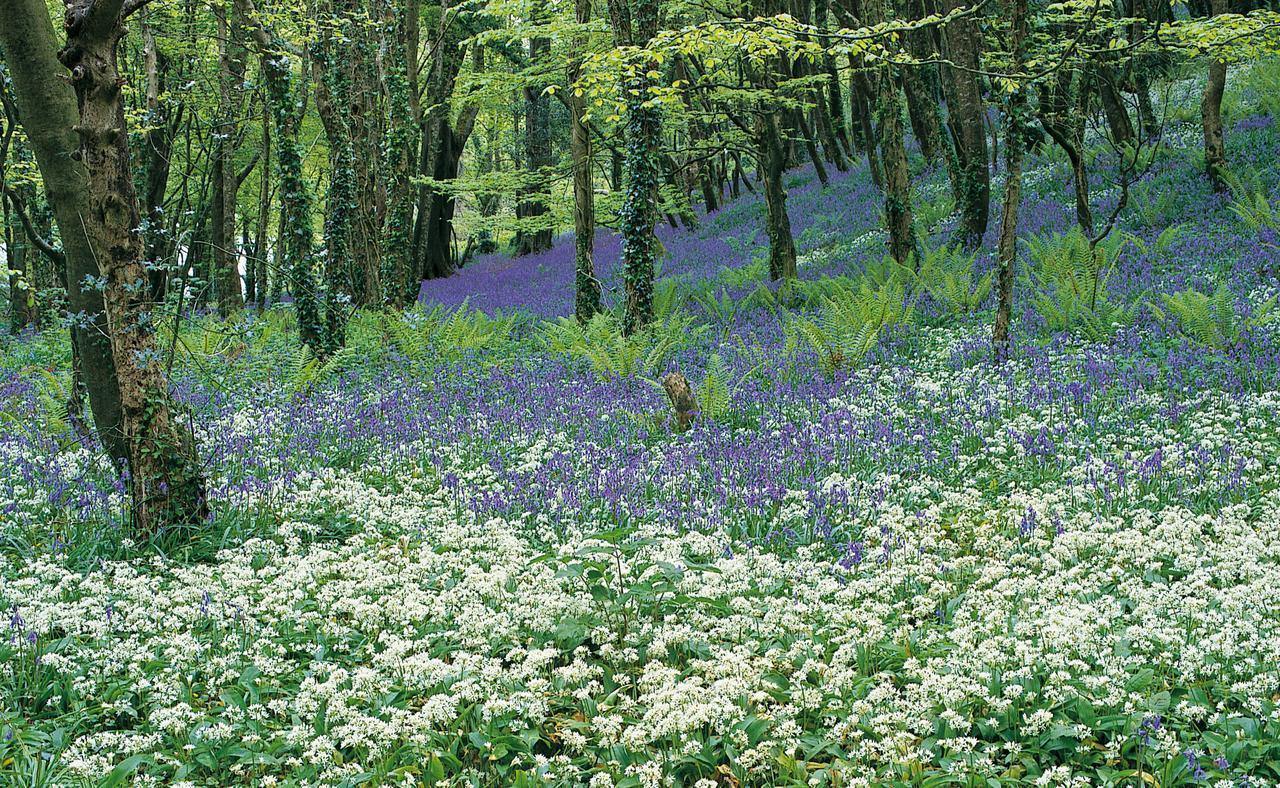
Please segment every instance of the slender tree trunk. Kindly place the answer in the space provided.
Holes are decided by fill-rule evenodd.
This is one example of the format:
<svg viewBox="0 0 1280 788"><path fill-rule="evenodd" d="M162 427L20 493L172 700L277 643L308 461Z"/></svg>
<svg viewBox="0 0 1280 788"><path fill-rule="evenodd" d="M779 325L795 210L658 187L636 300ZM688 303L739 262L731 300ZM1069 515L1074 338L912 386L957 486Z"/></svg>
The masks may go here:
<svg viewBox="0 0 1280 788"><path fill-rule="evenodd" d="M771 280L787 280L797 278L797 257L786 202L787 197L783 181L785 160L785 154L782 144L781 126L776 113L762 110L758 116L757 142L760 156L766 206L766 225L769 242L769 274Z"/></svg>
<svg viewBox="0 0 1280 788"><path fill-rule="evenodd" d="M386 215L383 232L386 251L382 276L384 302L398 306L408 305L418 295L418 279L414 268L413 239L414 187L411 181L417 124L416 94L412 87L411 72L416 72L417 40L418 30L416 16L418 12L416 0L405 0L404 4L391 0L389 36L385 44L384 70L388 96L389 126L386 169L389 179Z"/></svg>
<svg viewBox="0 0 1280 788"><path fill-rule="evenodd" d="M312 269L314 253L314 237L312 227L311 187L306 181L302 168L303 152L299 142L295 114L300 104L292 84L292 67L283 45L261 22L251 0L235 0L250 28L252 39L258 51L268 102L272 110L276 161L281 187L281 212L279 228L278 265L288 278L294 301L301 339L317 356L326 357L336 349L336 338L327 335L327 321L322 313L319 294ZM335 306L331 301L328 305L332 310Z"/></svg>
<svg viewBox="0 0 1280 788"><path fill-rule="evenodd" d="M872 77L877 96L877 107L884 171L885 210L890 254L898 263L906 263L911 256L915 246L913 218L910 200L910 176L904 141L902 92L899 87L899 82L891 66L880 66ZM886 21L890 7L885 0L871 0L863 5L867 23L874 25Z"/></svg>
<svg viewBox="0 0 1280 788"><path fill-rule="evenodd" d="M1007 361L1010 355L1010 328L1012 313L1016 255L1018 217L1021 199L1025 115L1027 111L1026 86L1019 86L1008 98L1005 121L1006 184L998 248L997 279L997 313L993 328L992 341L995 358L998 364ZM1024 50L1027 24L1027 0L1012 0L1011 26L1012 34L1012 65L1015 74L1021 72L1025 58Z"/></svg>
<svg viewBox="0 0 1280 788"><path fill-rule="evenodd" d="M11 304L10 325L12 332L16 334L28 326L35 327L39 325L39 312L35 296L34 267L28 264L30 243L23 237L25 233L20 227L20 222L9 201L0 193L0 202L3 206L4 241L7 258Z"/></svg>
<svg viewBox="0 0 1280 788"><path fill-rule="evenodd" d="M1119 146L1131 142L1135 136L1131 119L1120 94L1114 83L1114 69L1104 68L1099 70L1097 84L1099 96L1110 131L1113 142Z"/></svg>
<svg viewBox="0 0 1280 788"><path fill-rule="evenodd" d="M1072 75L1068 72L1060 71L1055 82L1042 84L1038 103L1040 122L1045 131L1066 154L1072 170L1077 223L1087 235L1092 236L1094 231L1094 221L1091 210L1089 184L1084 157L1081 152L1083 144L1083 122L1084 114L1076 101L1072 101Z"/></svg>
<svg viewBox="0 0 1280 788"><path fill-rule="evenodd" d="M234 155L240 136L238 132L239 117L244 110L244 90L247 54L244 45L244 23L240 11L233 6L230 11L218 2L213 5L219 33L219 85L220 97L214 137L212 164L213 192L211 208L211 249L214 273L212 280L219 313L226 318L243 309L244 301L239 269L239 256L236 244L236 215L238 184Z"/></svg>
<svg viewBox="0 0 1280 788"><path fill-rule="evenodd" d="M143 194L144 240L152 300L158 302L164 299L169 278L173 275L175 251L173 233L168 230L164 208L175 136L183 115L183 107L180 103L172 119L167 104L161 98L166 89L166 79L169 66L168 60L156 45L152 30L144 19L142 25L146 82L147 128L143 133L144 147L144 190Z"/></svg>
<svg viewBox="0 0 1280 788"><path fill-rule="evenodd" d="M962 214L957 238L965 249L971 250L980 246L989 221L990 177L985 129L986 116L980 87L976 73L980 66L981 37L975 19L963 18L944 26L943 38L949 58L957 66L944 68L943 82L960 176L956 202ZM964 0L946 0L947 10L954 11L967 5Z"/></svg>
<svg viewBox="0 0 1280 788"><path fill-rule="evenodd" d="M574 222L575 238L575 317L581 323L587 322L600 310L601 288L595 274L593 257L595 229L594 194L592 175L592 143L589 129L582 120L587 110L585 99L574 94L573 85L581 74L581 57L574 57L569 60L567 68L568 93L571 127L570 149L573 166ZM575 0L575 22L585 27L591 20L591 0ZM585 35L576 35L573 48L580 53L584 51L586 44Z"/></svg>
<svg viewBox="0 0 1280 788"><path fill-rule="evenodd" d="M1227 178L1228 168L1225 152L1224 132L1221 115L1221 106L1227 75L1227 62L1215 56L1209 65L1207 82L1201 103L1201 114L1203 133L1206 171L1215 192L1226 192L1229 188ZM1225 0L1210 0L1211 13L1215 16L1229 12L1229 3Z"/></svg>
<svg viewBox="0 0 1280 788"><path fill-rule="evenodd" d="M321 118L329 141L330 167L324 227L325 250L323 275L326 292L332 294L335 302L358 292L354 300L359 303L363 302L367 271L366 261L354 262L352 246L353 225L357 214L357 181L353 135L348 121L353 113L348 109L354 104L350 80L350 37L330 35L319 40L314 47L312 62L316 70L314 84L317 111ZM329 309L326 314L326 333L339 338L345 331L344 321L339 318L340 309Z"/></svg>
<svg viewBox="0 0 1280 788"><path fill-rule="evenodd" d="M898 263L906 263L915 248L913 214L910 199L910 176L903 138L900 96L895 80L886 72L881 78L881 123L883 159L885 175L885 208L890 254Z"/></svg>
<svg viewBox="0 0 1280 788"><path fill-rule="evenodd" d="M73 129L79 123L76 98L56 57L58 48L46 5L42 0L9 0L0 36L22 123L35 155L63 246L69 313L86 318L72 322L72 339L99 438L107 453L118 466L129 457L129 445L125 435L121 399L102 294L92 283L101 277L92 238L82 217L89 216L88 175L80 154L80 144Z"/></svg>
<svg viewBox="0 0 1280 788"><path fill-rule="evenodd" d="M104 281L103 295L122 406L124 435L127 443L134 522L139 533L148 534L168 524L203 521L209 515L201 466L195 454L193 437L177 421L151 319L146 283L138 201L133 181L116 48L125 28L120 2L80 0L68 5L66 19L67 44L59 56L69 70L79 105L80 154L88 172L88 213L84 218Z"/></svg>
<svg viewBox="0 0 1280 788"><path fill-rule="evenodd" d="M533 84L523 87L524 115L524 144L525 164L535 176L517 205L516 214L520 222L515 241L515 252L517 256L541 253L551 248L553 237L552 228L547 224L549 209L547 205L547 181L550 169L554 164L551 141L550 99L544 92L542 85ZM529 63L536 66L550 54L550 40L544 37L536 36L529 40ZM540 15L542 9L536 9L535 16Z"/></svg>

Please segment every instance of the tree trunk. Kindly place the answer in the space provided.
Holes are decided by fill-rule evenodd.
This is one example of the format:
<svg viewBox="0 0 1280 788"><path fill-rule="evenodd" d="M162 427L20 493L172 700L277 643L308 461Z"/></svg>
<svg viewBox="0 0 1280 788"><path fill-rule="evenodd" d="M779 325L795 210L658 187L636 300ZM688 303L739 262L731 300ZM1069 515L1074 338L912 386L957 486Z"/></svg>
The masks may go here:
<svg viewBox="0 0 1280 788"><path fill-rule="evenodd" d="M11 305L10 326L13 333L18 333L28 326L37 327L39 323L39 312L35 296L33 269L28 263L30 244L23 236L24 232L20 227L20 222L9 201L0 193L0 202L3 206L4 243L7 256Z"/></svg>
<svg viewBox="0 0 1280 788"><path fill-rule="evenodd" d="M878 123L881 134L881 148L884 172L885 211L889 242L889 253L898 263L906 263L914 251L915 243L912 211L910 201L910 177L902 127L903 103L899 82L891 66L881 65L871 77L876 92ZM864 5L867 23L874 25L886 21L890 9L886 0L871 0Z"/></svg>
<svg viewBox="0 0 1280 788"><path fill-rule="evenodd" d="M581 323L586 323L600 310L601 288L595 273L593 260L595 225L592 167L592 143L589 129L582 120L587 110L585 97L576 96L573 87L581 73L581 58L574 57L569 60L567 68L568 96L571 126L570 149L573 166L574 223L575 239L575 317ZM575 0L575 21L583 27L591 22L591 0ZM576 35L573 48L578 52L584 51L586 44L585 35Z"/></svg>
<svg viewBox="0 0 1280 788"><path fill-rule="evenodd" d="M160 97L165 93L168 59L156 45L151 28L144 20L142 26L144 41L144 62L146 73L146 100L148 127L143 133L145 157L143 205L145 250L152 302L162 301L166 295L168 282L174 272L176 251L172 234L167 226L164 206L172 160L173 142L183 115L181 103L171 119L168 106Z"/></svg>
<svg viewBox="0 0 1280 788"><path fill-rule="evenodd" d="M980 68L981 37L975 19L962 17L944 27L943 38L949 58L957 66L944 68L943 83L948 105L950 125L955 147L959 173L956 202L962 214L958 229L958 240L965 249L972 250L980 246L989 221L990 177L985 129L985 110L976 71ZM965 0L947 0L947 10L952 12L966 6Z"/></svg>
<svg viewBox="0 0 1280 788"><path fill-rule="evenodd" d="M319 292L312 269L314 250L311 191L303 172L303 151L298 139L296 113L301 104L292 86L293 74L290 59L284 52L284 46L271 31L264 27L251 0L234 0L250 29L260 60L264 84L273 119L276 164L281 184L281 213L278 226L280 241L277 251L279 269L287 276L294 302L301 341L322 359L336 350L338 338L328 335L328 322L322 312ZM331 299L327 306L331 312L336 306Z"/></svg>
<svg viewBox="0 0 1280 788"><path fill-rule="evenodd" d="M1005 116L1005 136L1006 178L1004 202L998 247L997 278L997 313L993 328L992 341L995 358L998 364L1007 361L1010 355L1010 328L1012 312L1017 240L1017 228L1021 197L1024 138L1023 115L1027 112L1025 86L1020 86L1009 96ZM1027 0L1012 0L1011 28L1012 32L1012 63L1015 74L1023 69L1026 31Z"/></svg>
<svg viewBox="0 0 1280 788"><path fill-rule="evenodd" d="M622 262L625 290L623 332L629 336L643 328L653 319L653 295L656 242L654 231L658 215L657 197L660 172L660 115L656 107L645 106L651 82L646 73L658 65L648 59L636 65L635 71L626 81L625 135L626 139L626 188L618 219L622 243ZM646 46L658 31L659 0L608 0L616 43L621 46Z"/></svg>
<svg viewBox="0 0 1280 788"><path fill-rule="evenodd" d="M515 255L520 256L540 253L551 249L553 237L552 228L548 225L547 180L554 163L551 140L550 100L538 83L523 87L524 113L524 147L525 163L533 177L528 185L522 188L521 199L516 208L516 215L519 220L515 243ZM529 40L529 64L535 67L550 54L550 39L535 36Z"/></svg>
<svg viewBox="0 0 1280 788"><path fill-rule="evenodd" d="M122 406L124 436L127 443L134 523L139 533L148 534L168 524L202 522L208 515L202 468L195 454L193 437L176 420L152 322L145 275L138 200L133 183L116 47L125 27L120 2L81 0L67 5L66 19L67 43L59 58L69 70L79 105L80 154L87 170L88 213L82 216L104 280L103 296Z"/></svg>
<svg viewBox="0 0 1280 788"><path fill-rule="evenodd" d="M1114 83L1114 73L1112 68L1101 68L1099 72L1097 82L1098 91L1113 142L1117 145L1121 145L1131 142L1135 136L1131 118Z"/></svg>
<svg viewBox="0 0 1280 788"><path fill-rule="evenodd" d="M1225 154L1225 144L1221 113L1221 106L1227 75L1227 65L1225 61L1216 57L1210 62L1207 82L1201 103L1201 114L1204 143L1206 171L1215 192L1226 192L1229 188L1227 179L1228 167ZM1211 0L1211 13L1215 16L1229 12L1229 3L1225 0Z"/></svg>
<svg viewBox="0 0 1280 788"><path fill-rule="evenodd" d="M789 280L797 277L797 257L786 202L787 197L783 181L785 165L785 155L777 113L762 110L758 116L757 142L763 175L766 210L766 225L769 242L769 274L771 280Z"/></svg>
<svg viewBox="0 0 1280 788"><path fill-rule="evenodd" d="M885 208L890 254L898 263L906 263L915 247L912 210L910 200L910 178L903 137L900 96L896 82L887 71L881 76L880 119L885 185Z"/></svg>
<svg viewBox="0 0 1280 788"><path fill-rule="evenodd" d="M239 183L237 177L234 154L239 142L238 123L244 108L244 90L247 54L244 45L244 23L240 10L232 7L228 18L227 9L216 2L213 6L219 33L219 102L212 161L213 194L211 208L211 249L213 265L212 282L219 314L227 318L243 309L244 301L239 269L239 256L236 244L236 212Z"/></svg>
<svg viewBox="0 0 1280 788"><path fill-rule="evenodd" d="M389 124L386 172L389 179L386 215L384 221L385 254L382 276L384 301L396 307L411 304L418 294L418 278L415 270L412 242L414 205L413 160L418 121L411 76L416 69L418 27L416 17L418 10L416 0L405 0L403 7L393 0L390 24L383 27L391 32L383 47L387 54L383 62L388 96Z"/></svg>
<svg viewBox="0 0 1280 788"><path fill-rule="evenodd" d="M1056 82L1041 84L1038 106L1040 122L1045 131L1066 154L1072 170L1077 223L1086 234L1092 236L1094 232L1094 221L1091 210L1089 185L1084 157L1081 151L1083 147L1083 122L1084 114L1076 101L1072 101L1071 74L1060 70Z"/></svg>
<svg viewBox="0 0 1280 788"><path fill-rule="evenodd" d="M79 151L79 142L73 130L78 122L76 97L65 81L56 55L58 48L46 6L42 0L13 0L8 3L4 23L0 25L0 36L22 122L35 155L62 242L70 314L85 317L73 322L72 338L100 442L119 468L129 455L129 445L125 437L121 399L102 294L93 284L101 275L89 233L81 218L89 215L88 176Z"/></svg>

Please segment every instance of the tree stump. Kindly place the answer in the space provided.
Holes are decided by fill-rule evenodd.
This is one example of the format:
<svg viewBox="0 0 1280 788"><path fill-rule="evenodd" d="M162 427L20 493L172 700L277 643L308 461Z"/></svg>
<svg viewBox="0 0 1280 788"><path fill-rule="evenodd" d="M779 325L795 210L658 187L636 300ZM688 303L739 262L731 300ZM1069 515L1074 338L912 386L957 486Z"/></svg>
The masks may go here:
<svg viewBox="0 0 1280 788"><path fill-rule="evenodd" d="M677 372L673 372L666 375L662 380L662 385L667 394L675 413L675 424L677 433L687 431L698 414L698 408L692 387L685 376Z"/></svg>

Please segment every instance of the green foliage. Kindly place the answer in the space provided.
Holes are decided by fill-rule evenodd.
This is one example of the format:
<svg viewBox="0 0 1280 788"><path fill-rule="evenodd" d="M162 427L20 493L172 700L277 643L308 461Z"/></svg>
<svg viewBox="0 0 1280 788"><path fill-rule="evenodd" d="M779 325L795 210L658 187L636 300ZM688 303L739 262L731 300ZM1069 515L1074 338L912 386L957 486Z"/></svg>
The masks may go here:
<svg viewBox="0 0 1280 788"><path fill-rule="evenodd" d="M1175 224L1167 227L1152 240L1148 241L1134 234L1126 233L1125 238L1142 256L1165 256L1169 254L1174 243L1184 235L1187 228L1186 224Z"/></svg>
<svg viewBox="0 0 1280 788"><path fill-rule="evenodd" d="M1161 320L1170 316L1175 318L1180 333L1200 345L1220 351L1238 347L1250 330L1270 322L1276 317L1275 309L1278 298L1274 296L1256 307L1247 319L1237 314L1234 298L1226 285L1220 285L1211 295L1192 289L1188 289L1163 297L1164 309L1152 305L1153 310Z"/></svg>
<svg viewBox="0 0 1280 788"><path fill-rule="evenodd" d="M1149 228L1162 227L1171 224L1178 211L1175 192L1166 185L1150 180L1146 180L1133 185L1130 192L1130 206L1140 224Z"/></svg>
<svg viewBox="0 0 1280 788"><path fill-rule="evenodd" d="M511 339L517 324L517 316L489 315L479 310L472 310L466 302L452 311L439 305L428 311L421 308L402 313L387 312L382 315L382 323L389 338L399 353L416 362L452 363L481 351L492 350Z"/></svg>
<svg viewBox="0 0 1280 788"><path fill-rule="evenodd" d="M543 349L587 361L592 369L601 379L626 378L642 375L657 375L674 353L696 340L706 327L696 326L691 317L677 310L628 336L622 332L620 319L612 313L599 313L584 325L574 319L561 317L557 320L544 322L539 332Z"/></svg>
<svg viewBox="0 0 1280 788"><path fill-rule="evenodd" d="M922 287L949 313L962 316L975 312L991 293L994 272L990 271L979 277L976 273L976 252L967 253L957 246L942 246L934 250L926 251L917 276Z"/></svg>
<svg viewBox="0 0 1280 788"><path fill-rule="evenodd" d="M1259 173L1241 168L1241 172L1233 175L1229 180L1234 200L1229 207L1249 231L1256 233L1266 230L1280 232L1280 204L1273 203Z"/></svg>
<svg viewBox="0 0 1280 788"><path fill-rule="evenodd" d="M722 339L727 340L736 326L739 314L763 307L775 312L777 308L777 298L769 288L761 283L745 296L741 298L735 298L723 287L714 292L708 287L699 289L692 294L692 299L709 319L720 329Z"/></svg>
<svg viewBox="0 0 1280 788"><path fill-rule="evenodd" d="M914 302L909 300L905 280L896 276L878 284L869 279L862 282L857 289L834 280L825 280L820 287L818 315L814 318L797 318L786 326L786 351L789 356L804 345L815 353L822 368L830 375L840 369L857 366L876 345L884 331L895 326L909 324L914 320Z"/></svg>
<svg viewBox="0 0 1280 788"><path fill-rule="evenodd" d="M1091 341L1103 341L1113 335L1116 328L1133 321L1139 306L1112 301L1107 287L1127 240L1116 233L1094 245L1076 225L1070 231L1034 237L1024 241L1033 264L1029 276L1033 287L1032 304L1053 331L1078 331Z"/></svg>
<svg viewBox="0 0 1280 788"><path fill-rule="evenodd" d="M70 395L67 385L53 372L43 367L30 367L24 372L38 381L36 398L38 410L33 415L21 404L0 409L0 421L13 430L32 436L41 434L52 436L62 445L67 445L72 438L71 415L68 406Z"/></svg>
<svg viewBox="0 0 1280 788"><path fill-rule="evenodd" d="M690 604L693 600L679 587L686 574L692 572L718 572L710 563L687 556L679 564L655 559L651 555L656 539L638 537L626 528L620 528L587 538L576 551L567 555L549 553L534 559L534 564L549 563L556 567L556 577L593 600L590 613L580 618L561 620L556 631L557 645L568 652L587 640L591 632L608 631L618 643L625 642L628 634L644 621L658 621L664 610Z"/></svg>

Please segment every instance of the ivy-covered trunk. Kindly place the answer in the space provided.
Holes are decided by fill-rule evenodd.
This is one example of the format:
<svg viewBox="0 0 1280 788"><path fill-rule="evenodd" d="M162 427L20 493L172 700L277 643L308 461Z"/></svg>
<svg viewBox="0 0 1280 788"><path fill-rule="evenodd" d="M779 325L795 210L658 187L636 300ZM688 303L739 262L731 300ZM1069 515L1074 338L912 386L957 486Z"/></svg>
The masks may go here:
<svg viewBox="0 0 1280 788"><path fill-rule="evenodd" d="M644 328L653 318L654 269L657 248L654 230L658 216L658 192L660 173L660 113L650 94L652 82L647 73L658 65L646 54L639 51L628 65L623 85L625 97L625 192L618 219L622 245L622 264L624 280L624 307L623 332L630 335ZM658 32L659 0L608 0L616 42L622 46L645 47Z"/></svg>
<svg viewBox="0 0 1280 788"><path fill-rule="evenodd" d="M263 26L250 0L234 0L251 28L253 40L257 48L274 130L275 156L281 190L280 241L277 251L278 263L288 282L293 297L301 341L318 356L328 356L336 347L335 337L330 337L321 308L321 298L313 273L314 245L310 186L305 180L302 167L303 151L298 139L292 69L285 45Z"/></svg>
<svg viewBox="0 0 1280 788"><path fill-rule="evenodd" d="M357 212L356 195L355 152L352 133L348 121L348 108L352 103L351 89L347 60L350 39L330 31L325 33L314 48L313 61L318 72L314 79L317 111L322 120L329 143L330 180L327 193L324 226L325 251L323 269L324 289L335 301L335 307L327 310L325 318L326 333L340 337L344 329L336 303L336 298L347 296L357 284L364 286L364 270L352 260L352 232L354 217ZM334 25L340 24L342 20L331 18Z"/></svg>
<svg viewBox="0 0 1280 788"><path fill-rule="evenodd" d="M59 57L68 70L79 103L80 156L87 169L88 213L82 217L100 268L104 303L120 392L135 529L146 535L168 524L200 522L208 516L202 467L196 456L192 436L177 420L155 335L143 258L139 211L126 133L121 75L117 64L117 45L125 29L121 2L78 0L67 5L65 20L67 43Z"/></svg>
<svg viewBox="0 0 1280 788"><path fill-rule="evenodd" d="M244 27L242 14L233 6L228 13L220 2L213 5L218 25L219 55L219 98L218 113L213 136L211 222L212 281L219 313L225 317L234 314L243 308L244 300L239 271L239 256L236 244L236 210L239 185L235 164L235 153L240 138L235 129L244 110L244 90L247 54L243 43Z"/></svg>
<svg viewBox="0 0 1280 788"><path fill-rule="evenodd" d="M409 305L418 295L418 279L413 268L412 240L413 236L414 188L412 181L413 156L417 132L410 82L410 64L416 56L416 0L409 0L403 5L393 0L386 9L390 24L383 27L390 32L384 42L384 80L388 96L389 131L386 137L385 160L388 196L383 231L385 253L381 277L384 302L396 306Z"/></svg>

